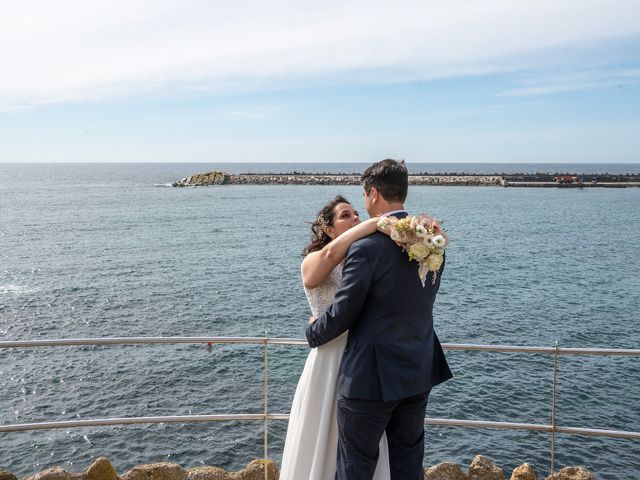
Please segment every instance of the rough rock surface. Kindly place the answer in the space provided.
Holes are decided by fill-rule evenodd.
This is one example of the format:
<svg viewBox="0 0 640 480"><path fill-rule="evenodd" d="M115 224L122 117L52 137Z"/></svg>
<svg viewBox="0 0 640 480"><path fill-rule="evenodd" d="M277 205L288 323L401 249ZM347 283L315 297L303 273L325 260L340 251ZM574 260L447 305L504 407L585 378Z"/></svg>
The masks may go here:
<svg viewBox="0 0 640 480"><path fill-rule="evenodd" d="M565 467L560 470L549 476L548 476L546 480L594 480L594 478L590 471L582 467Z"/></svg>
<svg viewBox="0 0 640 480"><path fill-rule="evenodd" d="M114 468L110 462L106 457L98 457L88 469L86 474L88 480L116 480L117 476L116 472Z"/></svg>
<svg viewBox="0 0 640 480"><path fill-rule="evenodd" d="M186 177L172 183L172 186L176 187L191 186L197 186L220 185L227 183L229 177L228 175L218 171L206 172L208 173L195 174L189 177Z"/></svg>
<svg viewBox="0 0 640 480"><path fill-rule="evenodd" d="M238 472L229 475L229 480L265 480L265 467L267 470L267 480L275 480L278 478L279 474L278 470L273 462L268 460L254 460L248 464L245 468Z"/></svg>
<svg viewBox="0 0 640 480"><path fill-rule="evenodd" d="M70 480L71 476L69 472L61 467L55 466L48 469L38 473L28 478L27 480Z"/></svg>
<svg viewBox="0 0 640 480"><path fill-rule="evenodd" d="M119 478L121 480L186 480L187 474L180 465L166 462L161 462L159 463L139 465L133 468Z"/></svg>
<svg viewBox="0 0 640 480"><path fill-rule="evenodd" d="M464 473L459 465L455 463L440 463L428 469L425 469L425 480L468 480L468 474Z"/></svg>
<svg viewBox="0 0 640 480"><path fill-rule="evenodd" d="M187 470L187 480L230 480L231 477L229 475L224 469L218 467L208 466L197 467L191 468Z"/></svg>
<svg viewBox="0 0 640 480"><path fill-rule="evenodd" d="M0 470L0 480L17 480L17 477L12 473L8 471L2 470Z"/></svg>
<svg viewBox="0 0 640 480"><path fill-rule="evenodd" d="M468 473L469 480L504 480L504 471L485 457L481 455L476 455L469 466Z"/></svg>
<svg viewBox="0 0 640 480"><path fill-rule="evenodd" d="M511 480L537 480L536 474L532 466L528 463L524 463L524 464L514 469L512 473Z"/></svg>

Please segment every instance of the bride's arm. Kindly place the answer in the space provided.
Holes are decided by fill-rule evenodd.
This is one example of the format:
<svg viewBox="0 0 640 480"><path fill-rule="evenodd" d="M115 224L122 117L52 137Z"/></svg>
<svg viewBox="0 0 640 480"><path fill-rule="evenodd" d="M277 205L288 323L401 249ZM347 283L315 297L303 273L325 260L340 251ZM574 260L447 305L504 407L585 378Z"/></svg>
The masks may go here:
<svg viewBox="0 0 640 480"><path fill-rule="evenodd" d="M322 249L311 253L306 256L302 263L302 275L303 283L306 288L315 288L328 278L329 275L333 270L345 257L352 243L364 237L373 233L377 230L378 217L373 217L344 232L333 240Z"/></svg>

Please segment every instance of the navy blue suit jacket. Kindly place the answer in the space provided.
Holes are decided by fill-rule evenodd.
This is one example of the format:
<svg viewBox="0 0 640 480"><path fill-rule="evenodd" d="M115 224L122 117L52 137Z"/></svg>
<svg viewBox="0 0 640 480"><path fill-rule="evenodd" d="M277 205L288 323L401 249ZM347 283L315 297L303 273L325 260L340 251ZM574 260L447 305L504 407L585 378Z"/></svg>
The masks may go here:
<svg viewBox="0 0 640 480"><path fill-rule="evenodd" d="M452 377L439 341L433 329L433 305L444 267L443 263L434 286L430 272L424 288L420 282L417 261L409 261L407 254L385 234L377 232L353 243L345 260L341 285L331 306L306 328L306 335L311 348L321 346L349 330L348 339L340 368L339 393L348 398L391 401L424 393L436 385ZM401 218L407 214L397 214Z"/></svg>

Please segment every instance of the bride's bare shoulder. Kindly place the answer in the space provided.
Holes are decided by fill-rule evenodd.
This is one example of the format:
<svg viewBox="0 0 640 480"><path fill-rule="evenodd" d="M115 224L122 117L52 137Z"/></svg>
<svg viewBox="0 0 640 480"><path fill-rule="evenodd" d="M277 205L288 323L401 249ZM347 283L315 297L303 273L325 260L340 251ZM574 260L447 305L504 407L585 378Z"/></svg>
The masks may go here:
<svg viewBox="0 0 640 480"><path fill-rule="evenodd" d="M317 261L317 260L320 255L320 251L315 251L307 254L304 258L301 263L301 269L304 269L306 265L307 266L311 264L315 261Z"/></svg>
<svg viewBox="0 0 640 480"><path fill-rule="evenodd" d="M318 251L314 251L306 255L301 264L301 274L303 282L306 288L312 288L321 283L321 279L317 278L319 268L321 264L321 253Z"/></svg>

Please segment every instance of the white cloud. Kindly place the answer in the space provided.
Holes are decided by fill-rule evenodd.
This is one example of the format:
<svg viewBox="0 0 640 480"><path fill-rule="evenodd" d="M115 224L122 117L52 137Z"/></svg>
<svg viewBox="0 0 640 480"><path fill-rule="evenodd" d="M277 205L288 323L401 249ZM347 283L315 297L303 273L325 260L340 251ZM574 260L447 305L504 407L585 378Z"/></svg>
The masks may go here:
<svg viewBox="0 0 640 480"><path fill-rule="evenodd" d="M567 73L563 75L548 75L530 79L521 82L521 87L501 93L502 96L514 96L512 97L524 96L545 95L570 91L607 88L622 88L636 85L640 85L640 69L613 69L605 72L595 71L582 71Z"/></svg>
<svg viewBox="0 0 640 480"><path fill-rule="evenodd" d="M258 0L233 2L194 0L114 0L107 2L68 0L61 2L26 0L19 2L3 1L0 19L0 105L31 105L46 102L90 100L143 93L208 90L224 91L335 78L362 81L395 81L536 67L553 58L560 48L597 44L603 40L640 35L640 3L635 0L555 0L521 1L505 0L337 1ZM541 49L546 56L530 56Z"/></svg>
<svg viewBox="0 0 640 480"><path fill-rule="evenodd" d="M252 121L255 120L271 120L282 116L283 112L287 111L288 107L284 105L279 105L273 104L271 105L253 105L249 108L244 107L228 109L221 109L220 113L236 119Z"/></svg>

